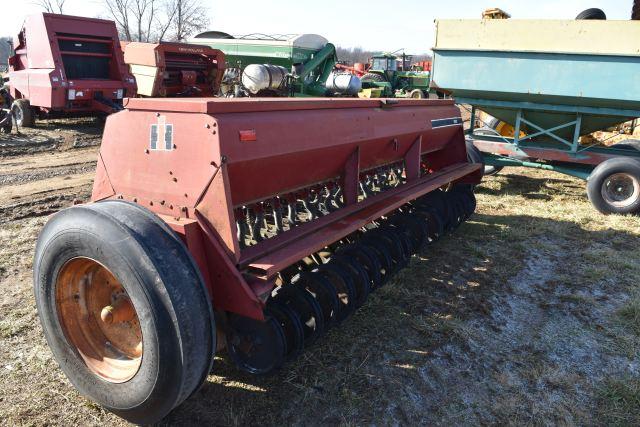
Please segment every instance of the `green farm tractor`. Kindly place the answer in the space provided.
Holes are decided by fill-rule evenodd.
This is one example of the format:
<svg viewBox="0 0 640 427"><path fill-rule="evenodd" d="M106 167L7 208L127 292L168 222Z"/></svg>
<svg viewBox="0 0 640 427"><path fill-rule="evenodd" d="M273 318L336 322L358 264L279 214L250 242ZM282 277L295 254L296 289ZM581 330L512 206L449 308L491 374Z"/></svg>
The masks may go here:
<svg viewBox="0 0 640 427"><path fill-rule="evenodd" d="M363 89L379 88L383 91L382 96L387 97L412 98L420 99L429 97L430 71L424 71L419 67L411 67L412 57L403 53L401 56L385 53L371 58L370 67L365 75L361 78Z"/></svg>

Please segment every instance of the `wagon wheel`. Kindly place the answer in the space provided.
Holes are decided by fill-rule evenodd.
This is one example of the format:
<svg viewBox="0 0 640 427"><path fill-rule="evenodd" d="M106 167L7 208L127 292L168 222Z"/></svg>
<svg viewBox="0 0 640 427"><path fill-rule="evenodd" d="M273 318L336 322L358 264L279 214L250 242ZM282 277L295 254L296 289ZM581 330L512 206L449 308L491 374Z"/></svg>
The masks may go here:
<svg viewBox="0 0 640 427"><path fill-rule="evenodd" d="M590 201L597 210L604 214L624 214L637 213L640 209L640 163L637 159L625 157L615 157L602 163L595 168L589 177L587 183L587 193Z"/></svg>
<svg viewBox="0 0 640 427"><path fill-rule="evenodd" d="M196 266L184 245L159 218L139 206L119 201L108 201L66 209L55 215L45 226L38 240L34 261L34 292L43 330L54 356L67 376L80 392L120 416L134 423L148 424L160 420L199 388L211 369L215 347L215 329L210 300Z"/></svg>

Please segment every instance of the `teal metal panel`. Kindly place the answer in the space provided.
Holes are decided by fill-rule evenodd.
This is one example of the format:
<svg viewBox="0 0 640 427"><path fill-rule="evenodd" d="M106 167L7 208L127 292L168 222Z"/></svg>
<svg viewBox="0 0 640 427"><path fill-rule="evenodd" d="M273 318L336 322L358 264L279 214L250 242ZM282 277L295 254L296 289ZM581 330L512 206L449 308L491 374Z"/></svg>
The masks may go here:
<svg viewBox="0 0 640 427"><path fill-rule="evenodd" d="M576 113L583 114L580 134L585 135L639 116L640 106L640 57L626 56L615 56L457 50L441 50L435 49L433 81L437 87L450 90L457 99L466 99L491 115L515 126L518 109L522 109L527 119L545 128L551 128L576 119ZM559 133L566 137L571 137L573 130L567 128Z"/></svg>
<svg viewBox="0 0 640 427"><path fill-rule="evenodd" d="M453 91L456 96L510 101L575 105L616 108L640 109L640 57L620 56L586 55L510 52L435 50L434 70L432 79L438 87Z"/></svg>

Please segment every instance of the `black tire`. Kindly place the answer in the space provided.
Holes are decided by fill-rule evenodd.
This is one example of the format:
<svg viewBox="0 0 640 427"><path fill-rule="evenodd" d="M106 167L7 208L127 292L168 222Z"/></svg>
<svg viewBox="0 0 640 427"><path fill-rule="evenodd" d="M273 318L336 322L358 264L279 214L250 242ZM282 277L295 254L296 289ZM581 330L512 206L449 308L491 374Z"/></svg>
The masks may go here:
<svg viewBox="0 0 640 427"><path fill-rule="evenodd" d="M637 213L640 208L640 161L632 158L622 157L616 157L603 162L594 169L587 181L587 195L593 206L600 212L604 214L626 214Z"/></svg>
<svg viewBox="0 0 640 427"><path fill-rule="evenodd" d="M467 139L465 142L466 146L467 154L468 163L481 164L484 166L484 159L482 154L479 149L475 147L472 140Z"/></svg>
<svg viewBox="0 0 640 427"><path fill-rule="evenodd" d="M35 123L35 119L33 110L30 105L29 101L24 99L19 99L14 101L11 108L14 119L18 127L33 127Z"/></svg>
<svg viewBox="0 0 640 427"><path fill-rule="evenodd" d="M622 149L635 150L640 151L640 140L630 139L628 139L623 142L617 143L612 145L611 148Z"/></svg>
<svg viewBox="0 0 640 427"><path fill-rule="evenodd" d="M215 327L210 298L197 267L183 243L158 217L140 206L122 201L108 201L66 209L56 214L46 225L38 238L34 260L34 291L38 311L46 339L61 368L74 386L83 394L128 421L140 424L149 424L159 421L191 395L201 386L211 369L216 344ZM57 278L67 263L78 258L89 258L107 268L121 282L137 313L142 334L144 355L135 374L125 382L116 383L105 380L91 370L65 332L57 306Z"/></svg>
<svg viewBox="0 0 640 427"><path fill-rule="evenodd" d="M483 171L483 176L490 176L495 175L500 172L504 168L501 166L497 166L484 164L484 159L484 157L478 149L478 152L483 159L482 164L483 162L484 166ZM474 130L474 134L494 136L497 135L496 132L486 128L481 128ZM496 119L493 119L488 124L496 126L500 122ZM467 141L467 146L469 145L469 141Z"/></svg>
<svg viewBox="0 0 640 427"><path fill-rule="evenodd" d="M370 82L386 82L386 79L382 75L375 73L367 73L361 77L361 81L365 82L369 81Z"/></svg>
<svg viewBox="0 0 640 427"><path fill-rule="evenodd" d="M9 117L8 116L7 121L1 128L0 126L0 133L6 134L10 134L13 126L12 119L13 118Z"/></svg>
<svg viewBox="0 0 640 427"><path fill-rule="evenodd" d="M606 20L607 17L604 11L598 8L590 8L583 11L575 17L576 20Z"/></svg>
<svg viewBox="0 0 640 427"><path fill-rule="evenodd" d="M424 99L428 97L424 95L426 94L424 92L420 89L414 89L409 93L409 97L413 99Z"/></svg>

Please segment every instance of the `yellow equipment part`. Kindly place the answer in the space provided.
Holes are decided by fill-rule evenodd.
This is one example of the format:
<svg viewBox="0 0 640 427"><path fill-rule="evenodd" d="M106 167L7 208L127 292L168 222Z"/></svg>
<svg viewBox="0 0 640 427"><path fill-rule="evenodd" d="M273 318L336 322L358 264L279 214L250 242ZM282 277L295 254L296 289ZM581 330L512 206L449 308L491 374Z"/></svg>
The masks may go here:
<svg viewBox="0 0 640 427"><path fill-rule="evenodd" d="M382 96L384 89L380 88L366 88L368 89L363 89L358 93L358 97L361 98L378 98L382 97Z"/></svg>

